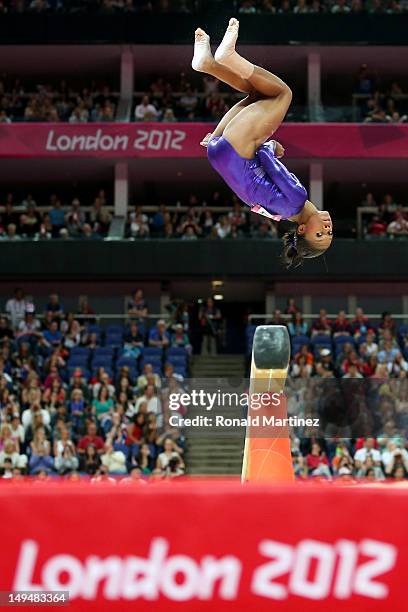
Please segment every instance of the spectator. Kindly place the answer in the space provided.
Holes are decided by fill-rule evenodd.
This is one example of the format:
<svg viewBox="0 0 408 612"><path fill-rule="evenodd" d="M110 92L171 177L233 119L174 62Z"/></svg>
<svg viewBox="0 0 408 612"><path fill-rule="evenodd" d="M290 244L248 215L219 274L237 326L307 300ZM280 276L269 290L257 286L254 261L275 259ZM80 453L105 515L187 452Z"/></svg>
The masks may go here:
<svg viewBox="0 0 408 612"><path fill-rule="evenodd" d="M127 311L129 316L135 316L140 319L142 319L148 315L148 307L143 295L143 291L141 289L137 289L134 294L133 299L129 300L127 304Z"/></svg>
<svg viewBox="0 0 408 612"><path fill-rule="evenodd" d="M50 443L46 438L44 427L39 427L34 434L34 438L30 445L31 447L31 454L29 464L30 474L37 474L41 472L51 473L54 469L54 462L51 456L51 450Z"/></svg>
<svg viewBox="0 0 408 612"><path fill-rule="evenodd" d="M374 438L366 438L363 443L363 447L356 451L354 458L355 465L357 470L363 466L366 461L368 457L371 457L375 466L381 466L381 455L379 451L375 447L376 442Z"/></svg>
<svg viewBox="0 0 408 612"><path fill-rule="evenodd" d="M80 458L80 471L88 475L94 476L98 471L101 465L100 453L101 449L98 451L93 444L87 444L83 449ZM102 443L103 446L103 440Z"/></svg>
<svg viewBox="0 0 408 612"><path fill-rule="evenodd" d="M292 337L297 336L302 336L307 335L309 330L308 325L303 319L301 311L297 311L292 314L292 321L288 323L288 328L289 332Z"/></svg>
<svg viewBox="0 0 408 612"><path fill-rule="evenodd" d="M205 305L201 306L199 313L199 319L202 335L202 354L216 354L218 351L218 343L222 318L221 311L217 308L213 299L212 298L208 298Z"/></svg>
<svg viewBox="0 0 408 612"><path fill-rule="evenodd" d="M57 238L61 229L65 226L65 215L62 206L61 201L56 195L52 195L50 199L51 209L49 212L49 219L51 226L51 232L53 238Z"/></svg>
<svg viewBox="0 0 408 612"><path fill-rule="evenodd" d="M12 326L16 331L21 321L24 319L26 311L26 302L23 290L21 288L17 288L14 292L14 297L8 300L5 308L8 315L10 319Z"/></svg>
<svg viewBox="0 0 408 612"><path fill-rule="evenodd" d="M155 387L151 384L148 384L145 389L143 395L139 397L136 403L136 412L138 412L141 405L145 403L147 404L147 412L156 416L161 424L162 418L162 408L160 399L157 394Z"/></svg>
<svg viewBox="0 0 408 612"><path fill-rule="evenodd" d="M331 335L331 322L327 316L327 312L324 308L320 309L319 318L314 321L312 325L311 331L312 337L316 335Z"/></svg>
<svg viewBox="0 0 408 612"><path fill-rule="evenodd" d="M339 312L337 317L332 326L332 332L334 338L342 336L348 336L352 334L352 330L351 325L346 316L345 310L341 309Z"/></svg>
<svg viewBox="0 0 408 612"><path fill-rule="evenodd" d="M155 106L152 104L150 102L149 96L145 95L142 99L141 103L136 106L135 111L135 117L136 121L155 121L159 118L159 114Z"/></svg>
<svg viewBox="0 0 408 612"><path fill-rule="evenodd" d="M149 346L163 349L168 347L170 343L170 336L166 328L166 322L162 319L157 321L156 326L150 330L149 335L149 341L148 339Z"/></svg>
<svg viewBox="0 0 408 612"><path fill-rule="evenodd" d="M55 458L55 468L60 475L66 475L76 471L79 465L79 460L75 455L73 450L70 446L66 446L63 451L61 456Z"/></svg>
<svg viewBox="0 0 408 612"><path fill-rule="evenodd" d="M67 213L65 218L66 226L71 237L79 237L83 231L85 222L85 217L84 213L80 210L80 202L78 198L74 198L72 201L71 210Z"/></svg>
<svg viewBox="0 0 408 612"><path fill-rule="evenodd" d="M4 470L12 468L19 468L23 470L26 468L27 462L27 456L24 454L19 454L16 449L16 443L11 439L6 441L3 448L0 452L0 469Z"/></svg>
<svg viewBox="0 0 408 612"><path fill-rule="evenodd" d="M80 439L77 447L79 454L85 454L86 449L90 445L94 447L98 454L102 454L104 447L104 442L101 436L97 436L97 427L94 422L90 422L87 427L87 434Z"/></svg>
<svg viewBox="0 0 408 612"><path fill-rule="evenodd" d="M163 451L158 455L156 464L156 468L162 470L164 473L170 466L171 461L176 459L177 463L177 469L182 470L184 469L184 464L179 453L177 452L175 442L169 438L164 440L163 447Z"/></svg>
<svg viewBox="0 0 408 612"><path fill-rule="evenodd" d="M290 315L294 315L300 310L296 304L296 301L294 297L289 297L287 301L287 303L284 313Z"/></svg>
<svg viewBox="0 0 408 612"><path fill-rule="evenodd" d="M325 453L321 449L320 445L317 443L313 443L311 447L311 451L306 458L306 462L309 475L318 476L322 476L326 477L330 479L331 475L328 459Z"/></svg>
<svg viewBox="0 0 408 612"><path fill-rule="evenodd" d="M161 384L159 375L156 373L154 373L152 364L146 363L143 368L143 372L141 376L138 377L137 382L137 389L144 390L147 385L151 382L155 388L160 388Z"/></svg>
<svg viewBox="0 0 408 612"><path fill-rule="evenodd" d="M104 448L105 452L102 454L101 459L102 464L107 469L109 474L114 475L122 475L127 473L126 464L126 458L123 452L119 450L114 451L112 444L106 442Z"/></svg>
<svg viewBox="0 0 408 612"><path fill-rule="evenodd" d="M187 352L191 353L192 349L188 335L185 333L182 323L175 324L175 330L171 338L171 346L176 347L185 348Z"/></svg>

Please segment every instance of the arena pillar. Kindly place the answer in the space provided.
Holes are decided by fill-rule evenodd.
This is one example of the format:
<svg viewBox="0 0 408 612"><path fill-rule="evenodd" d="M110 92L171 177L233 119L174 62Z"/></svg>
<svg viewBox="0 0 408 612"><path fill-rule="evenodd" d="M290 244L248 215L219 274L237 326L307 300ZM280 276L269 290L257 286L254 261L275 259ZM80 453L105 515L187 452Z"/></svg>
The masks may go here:
<svg viewBox="0 0 408 612"><path fill-rule="evenodd" d="M134 84L134 57L132 52L131 47L126 45L127 46L123 46L121 56L121 98L126 100L130 100L133 98Z"/></svg>
<svg viewBox="0 0 408 612"><path fill-rule="evenodd" d="M315 205L318 209L323 210L324 192L323 185L323 168L322 163L312 162L310 165L310 184L309 193L310 199Z"/></svg>
<svg viewBox="0 0 408 612"><path fill-rule="evenodd" d="M129 188L128 163L120 161L115 164L114 198L114 211L115 217L121 217L125 218L127 215L128 206Z"/></svg>

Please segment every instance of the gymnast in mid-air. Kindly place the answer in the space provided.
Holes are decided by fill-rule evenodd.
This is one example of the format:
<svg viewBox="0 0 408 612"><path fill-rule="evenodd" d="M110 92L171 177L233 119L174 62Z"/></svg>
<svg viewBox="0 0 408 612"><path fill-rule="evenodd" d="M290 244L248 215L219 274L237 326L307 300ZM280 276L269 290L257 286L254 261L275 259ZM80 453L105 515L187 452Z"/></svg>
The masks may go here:
<svg viewBox="0 0 408 612"><path fill-rule="evenodd" d="M237 196L250 207L252 211L277 221L286 220L294 222L293 229L283 235L284 244L283 257L287 267L296 267L302 263L304 258L312 258L322 255L331 244L333 235L332 221L328 212L318 210L308 199L307 191L294 174L290 173L279 160L284 154L284 147L270 138L283 121L292 99L292 93L289 87L279 78L265 69L254 65L236 52L235 48L238 37L239 22L232 17L223 39L214 56L211 52L209 36L200 28L196 30L192 66L194 70L211 75L248 96L229 109L212 134L208 134L201 144L207 147L208 157L211 164Z"/></svg>

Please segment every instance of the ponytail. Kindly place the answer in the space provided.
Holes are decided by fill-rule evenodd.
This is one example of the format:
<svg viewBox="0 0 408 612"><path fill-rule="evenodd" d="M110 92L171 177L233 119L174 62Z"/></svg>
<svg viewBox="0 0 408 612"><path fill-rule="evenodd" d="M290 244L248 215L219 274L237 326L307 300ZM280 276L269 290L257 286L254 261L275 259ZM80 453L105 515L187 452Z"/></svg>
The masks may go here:
<svg viewBox="0 0 408 612"><path fill-rule="evenodd" d="M305 238L297 233L297 224L296 228L288 231L282 236L283 244L282 259L287 269L296 268L303 264L304 259L317 257L323 254L325 250L317 249L311 246Z"/></svg>

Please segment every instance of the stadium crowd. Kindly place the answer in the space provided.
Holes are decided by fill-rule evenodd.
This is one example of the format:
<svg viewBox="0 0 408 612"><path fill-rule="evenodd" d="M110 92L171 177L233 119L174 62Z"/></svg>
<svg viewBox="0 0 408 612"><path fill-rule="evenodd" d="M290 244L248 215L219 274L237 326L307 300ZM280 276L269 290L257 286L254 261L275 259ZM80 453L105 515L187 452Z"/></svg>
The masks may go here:
<svg viewBox="0 0 408 612"><path fill-rule="evenodd" d="M0 0L0 13L17 13L30 12L34 13L53 12L96 12L109 15L128 13L180 13L185 14L218 10L222 1L223 6L241 15L266 14L315 14L319 13L346 14L354 15L364 12L371 14L399 14L407 10L407 2L403 0L296 0Z"/></svg>
<svg viewBox="0 0 408 612"><path fill-rule="evenodd" d="M107 197L104 190L100 190L90 206L82 207L79 199L75 197L67 211L63 206L61 200L55 193L50 197L48 205L39 207L32 194L28 194L20 203L16 203L13 194L9 193L6 197L4 203L0 208L0 240L19 240L23 238L45 240L53 238L66 239L74 238L87 239L100 239L107 235L112 218L107 202Z"/></svg>
<svg viewBox="0 0 408 612"><path fill-rule="evenodd" d="M372 238L379 237L403 237L408 235L408 214L406 209L400 204L398 204L392 194L385 194L378 205L373 195L370 191L361 202L359 206L366 207L377 207L377 212L371 215L371 218L365 228L366 235Z"/></svg>
<svg viewBox="0 0 408 612"><path fill-rule="evenodd" d="M107 84L99 85L91 81L87 87L81 87L63 80L57 83L25 83L20 79L1 75L0 80L0 123L7 123L19 121L30 122L65 122L76 123L114 121L118 102L118 94L113 92Z"/></svg>
<svg viewBox="0 0 408 612"><path fill-rule="evenodd" d="M304 318L294 299L290 298L284 313L277 309L268 323L286 325L291 338L292 354L286 390L289 416L318 417L320 422L318 430L311 427L300 427L293 430L292 451L296 475L300 478L318 477L330 479L337 477L347 480L399 480L408 478L408 325L398 325L389 312L384 312L379 323L369 320L361 307L357 308L354 317L347 316L344 310L340 310L336 318L329 319L325 309L321 309L318 318L309 324ZM247 327L248 351L251 347L254 325Z"/></svg>
<svg viewBox="0 0 408 612"><path fill-rule="evenodd" d="M30 475L40 477L61 476L78 479L82 476L96 480L110 480L114 477L123 477L125 482L176 477L184 473L184 440L180 431L168 425L168 394L178 392L189 367L190 346L188 311L182 302L172 303L168 324L163 319L148 325L148 305L141 290L137 290L127 305L127 324L102 327L95 324L95 313L84 296L80 302L77 314L67 313L58 295L51 294L40 318L33 302L26 297L21 289L16 289L15 295L6 302L6 316L0 316L0 468L2 477L6 479Z"/></svg>
<svg viewBox="0 0 408 612"><path fill-rule="evenodd" d="M377 71L372 69L366 64L362 64L359 69L355 78L354 95L357 100L360 117L365 123L405 123L408 119L408 97L407 92L400 82L394 80L387 82L379 75Z"/></svg>
<svg viewBox="0 0 408 612"><path fill-rule="evenodd" d="M218 213L206 206L198 206L198 198L194 195L190 196L189 205L184 213L173 209L170 213L165 204L160 204L156 212L147 214L143 212L143 207L137 205L128 215L127 236L136 239L157 238L189 240L195 240L199 238L212 239L234 239L246 237L261 239L272 239L277 238L277 227L269 220L259 215L247 213L237 198L232 194L230 211L226 213ZM220 204L222 196L216 191L208 205L214 206L213 202ZM223 204L227 203L223 199Z"/></svg>

